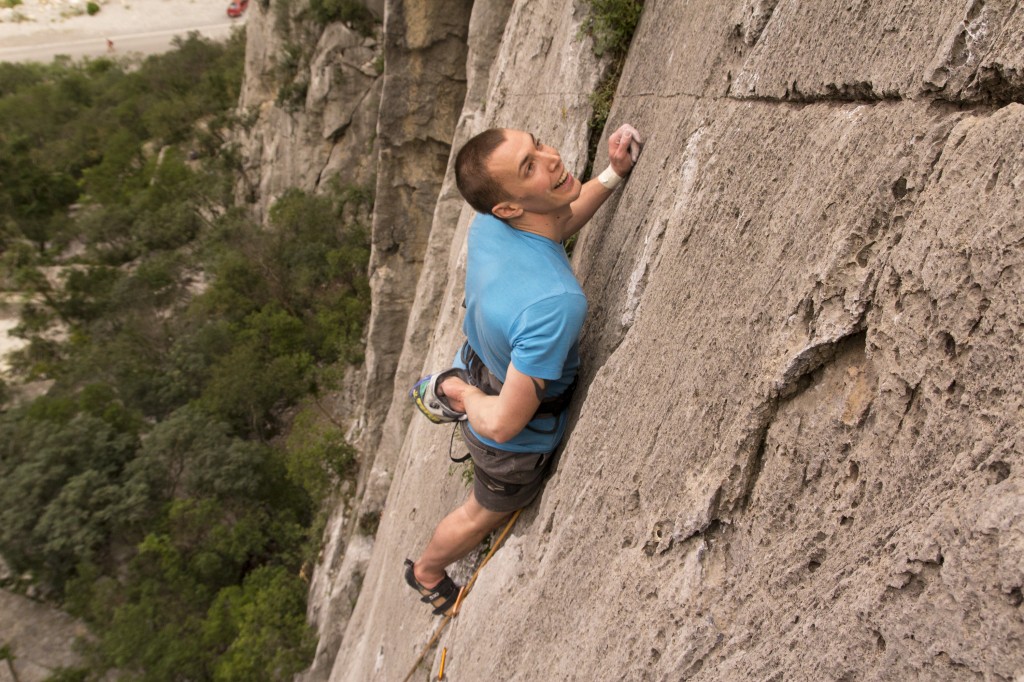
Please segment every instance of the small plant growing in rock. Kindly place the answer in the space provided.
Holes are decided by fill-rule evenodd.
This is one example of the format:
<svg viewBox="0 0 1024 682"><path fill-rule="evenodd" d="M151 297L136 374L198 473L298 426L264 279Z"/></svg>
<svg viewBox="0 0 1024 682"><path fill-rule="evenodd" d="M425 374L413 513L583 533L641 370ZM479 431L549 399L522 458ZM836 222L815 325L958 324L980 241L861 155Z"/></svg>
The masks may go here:
<svg viewBox="0 0 1024 682"><path fill-rule="evenodd" d="M47 682L86 682L90 679L89 674L89 670L85 668L73 667L59 667L47 678Z"/></svg>
<svg viewBox="0 0 1024 682"><path fill-rule="evenodd" d="M376 534L379 527L381 515L380 512L369 512L360 517L358 523L358 529L361 534L370 537L374 537Z"/></svg>
<svg viewBox="0 0 1024 682"><path fill-rule="evenodd" d="M590 7L590 14L580 27L580 33L592 37L594 54L599 57L606 56L610 58L610 65L590 97L590 102L593 109L589 124L590 136L588 147L588 163L584 177L589 177L601 134L604 129L632 38L640 18L643 6L642 0L586 0Z"/></svg>
<svg viewBox="0 0 1024 682"><path fill-rule="evenodd" d="M321 24L325 24L337 21L343 22L354 30L365 36L373 36L377 24L377 20L369 9L363 4L357 0L310 0L310 8L316 20Z"/></svg>
<svg viewBox="0 0 1024 682"><path fill-rule="evenodd" d="M296 111L304 105L308 91L309 83L306 81L295 81L284 85L279 89L276 101L277 105L288 111Z"/></svg>
<svg viewBox="0 0 1024 682"><path fill-rule="evenodd" d="M459 472L459 476L464 486L471 487L474 480L474 465L472 460L468 460L462 464ZM449 475L453 474L455 470L455 465L452 465L449 470Z"/></svg>
<svg viewBox="0 0 1024 682"><path fill-rule="evenodd" d="M86 6L86 11L89 16L93 16L100 12L100 6L95 2L88 2Z"/></svg>
<svg viewBox="0 0 1024 682"><path fill-rule="evenodd" d="M591 10L590 15L580 29L593 38L595 55L602 56L607 53L615 60L624 58L639 20L643 5L642 0L588 0Z"/></svg>

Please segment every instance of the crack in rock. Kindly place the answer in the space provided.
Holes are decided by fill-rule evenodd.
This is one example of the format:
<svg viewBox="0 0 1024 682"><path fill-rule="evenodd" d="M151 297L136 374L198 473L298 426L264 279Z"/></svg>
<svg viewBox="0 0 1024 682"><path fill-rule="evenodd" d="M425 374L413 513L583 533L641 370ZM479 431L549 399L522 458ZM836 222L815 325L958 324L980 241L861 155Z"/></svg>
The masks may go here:
<svg viewBox="0 0 1024 682"><path fill-rule="evenodd" d="M746 421L750 426L738 444L736 459L745 463L733 467L728 482L740 491L730 510L745 510L748 506L761 473L766 449L768 432L782 401L792 399L806 387L803 380L829 363L836 357L841 345L852 337L865 334L867 309L847 327L826 338L816 341L806 346L791 357L776 379L769 386L766 397L751 410Z"/></svg>

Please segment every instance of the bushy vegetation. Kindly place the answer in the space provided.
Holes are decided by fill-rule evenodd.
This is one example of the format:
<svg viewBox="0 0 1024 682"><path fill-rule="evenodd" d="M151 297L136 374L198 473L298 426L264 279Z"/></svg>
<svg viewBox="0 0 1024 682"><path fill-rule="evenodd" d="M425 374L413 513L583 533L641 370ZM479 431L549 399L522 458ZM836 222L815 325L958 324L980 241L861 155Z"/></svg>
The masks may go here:
<svg viewBox="0 0 1024 682"><path fill-rule="evenodd" d="M583 28L594 39L594 50L598 57L607 54L615 58L625 57L642 12L643 4L642 0L586 0L590 7L590 11Z"/></svg>
<svg viewBox="0 0 1024 682"><path fill-rule="evenodd" d="M593 110L589 126L590 131L589 158L592 164L601 135L604 129L633 35L639 22L643 7L643 0L585 0L589 6L589 13L580 30L592 39L594 52L598 57L607 56L610 62L606 71L590 98ZM585 177L589 177L591 169L588 165Z"/></svg>
<svg viewBox="0 0 1024 682"><path fill-rule="evenodd" d="M95 636L84 668L62 671L63 679L93 680L113 668L138 680L285 680L309 664L316 643L305 621L305 584L300 571L316 544L316 515L325 496L354 471L354 453L336 424L302 413L290 434L283 416L291 406L317 404L317 395L336 383L337 366L360 361L362 332L368 309L366 221L373 199L365 190L338 186L318 196L290 190L273 207L265 229L232 200L238 157L226 142L241 79L244 42L237 33L225 46L191 36L170 53L135 64L109 60L41 66L0 64L0 282L33 296L18 332L30 343L13 358L22 378L53 380L47 395L0 412L0 551L18 572L31 571L43 591L91 624ZM14 391L0 385L0 401Z"/></svg>
<svg viewBox="0 0 1024 682"><path fill-rule="evenodd" d="M310 0L309 6L314 18L321 24L325 24L337 21L344 22L354 30L366 36L372 36L378 21L364 4L358 0Z"/></svg>

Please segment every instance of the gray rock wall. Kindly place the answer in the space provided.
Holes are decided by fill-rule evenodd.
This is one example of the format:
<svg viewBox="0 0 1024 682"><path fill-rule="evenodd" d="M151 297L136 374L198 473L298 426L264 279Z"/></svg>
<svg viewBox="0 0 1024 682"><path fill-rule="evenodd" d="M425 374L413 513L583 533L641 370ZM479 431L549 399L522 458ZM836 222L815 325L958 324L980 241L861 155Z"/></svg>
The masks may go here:
<svg viewBox="0 0 1024 682"><path fill-rule="evenodd" d="M308 3L271 2L266 11L260 2L254 2L247 13L245 74L239 104L239 114L244 123L236 132L242 169L237 190L242 199L252 204L256 218L265 219L271 206L287 189L295 187L311 193L322 189L332 178L352 187L373 188L377 164L376 126L383 80L379 78L381 47L377 39L364 37L339 22L320 27L303 15ZM290 99L279 95L290 86L305 96ZM283 66L294 59L294 69Z"/></svg>
<svg viewBox="0 0 1024 682"><path fill-rule="evenodd" d="M4 589L0 589L0 647L7 647L13 658L0 661L0 682L41 682L51 678L60 668L72 668L82 664L82 658L75 645L76 639L90 636L86 626L60 610ZM0 569L6 570L6 565L0 565Z"/></svg>
<svg viewBox="0 0 1024 682"><path fill-rule="evenodd" d="M370 265L372 309L368 327L366 361L361 376L358 415L350 435L362 454L360 472L354 493L336 507L327 524L322 551L311 584L309 614L320 635L314 663L299 679L311 682L328 679L373 550L373 533L388 491L408 413L404 392L419 370L432 333L437 299L448 270L422 269L438 250L448 250L461 206L450 185L443 186L448 159L467 89L467 36L472 3L466 0L388 2L385 13L383 58L385 66L373 138L377 155L373 162L377 171ZM491 24L497 24L496 43L504 23L499 13L490 12ZM328 95L323 98L329 108L334 100ZM418 294L424 303L414 311ZM480 69L471 68L470 81Z"/></svg>
<svg viewBox="0 0 1024 682"><path fill-rule="evenodd" d="M373 307L367 339L366 422L361 447L368 457L374 457L380 437L380 430L392 398L392 389L429 237L434 212L451 149L452 136L465 98L467 35L472 0L388 0L385 21L385 50L386 72L377 128L380 147L370 269Z"/></svg>
<svg viewBox="0 0 1024 682"><path fill-rule="evenodd" d="M582 343L585 370L564 452L542 498L527 510L444 637L450 680L1019 679L1024 675L1024 370L1022 364L1024 233L1024 95L1021 8L1014 2L848 2L648 0L616 97L609 126L629 120L644 133L648 144L632 177L586 229L575 251L574 264L591 303ZM387 498L357 604L341 640L331 680L401 680L438 623L402 582L401 560L420 551L437 521L468 494L458 472L447 463L449 431L401 415L397 402L389 414L396 463L376 470ZM530 129L560 147L571 169L583 170L589 101L599 68L577 31L585 10L569 3L519 1L512 6L483 101L467 98L474 131L495 123ZM469 212L464 210L448 250L433 245L422 270L449 273L443 287L433 282L412 309L436 311L425 368L444 366L459 343L462 249Z"/></svg>

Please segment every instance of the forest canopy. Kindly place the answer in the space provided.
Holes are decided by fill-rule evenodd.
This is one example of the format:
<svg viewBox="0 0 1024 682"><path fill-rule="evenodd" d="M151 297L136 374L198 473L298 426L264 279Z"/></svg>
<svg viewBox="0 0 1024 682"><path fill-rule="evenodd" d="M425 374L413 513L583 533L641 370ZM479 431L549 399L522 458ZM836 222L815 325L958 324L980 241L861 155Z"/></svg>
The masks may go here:
<svg viewBox="0 0 1024 682"><path fill-rule="evenodd" d="M0 386L0 478L0 554L20 573L29 572L42 592L88 622L94 634L84 668L62 672L61 679L98 679L111 668L141 680L284 680L308 666L316 643L305 621L306 589L302 569L319 547L318 515L328 494L353 473L354 452L318 402L348 364L361 362L361 341L369 307L367 222L373 199L368 189L336 185L315 195L290 190L274 204L266 227L255 221L233 191L242 168L229 132L248 123L235 109L242 76L244 40L239 32L223 45L191 35L169 53L136 62L108 59L40 65L0 64L0 278L5 292L27 296L17 332L28 344L12 357L17 381ZM49 381L48 391L33 400L18 398L18 382Z"/></svg>

